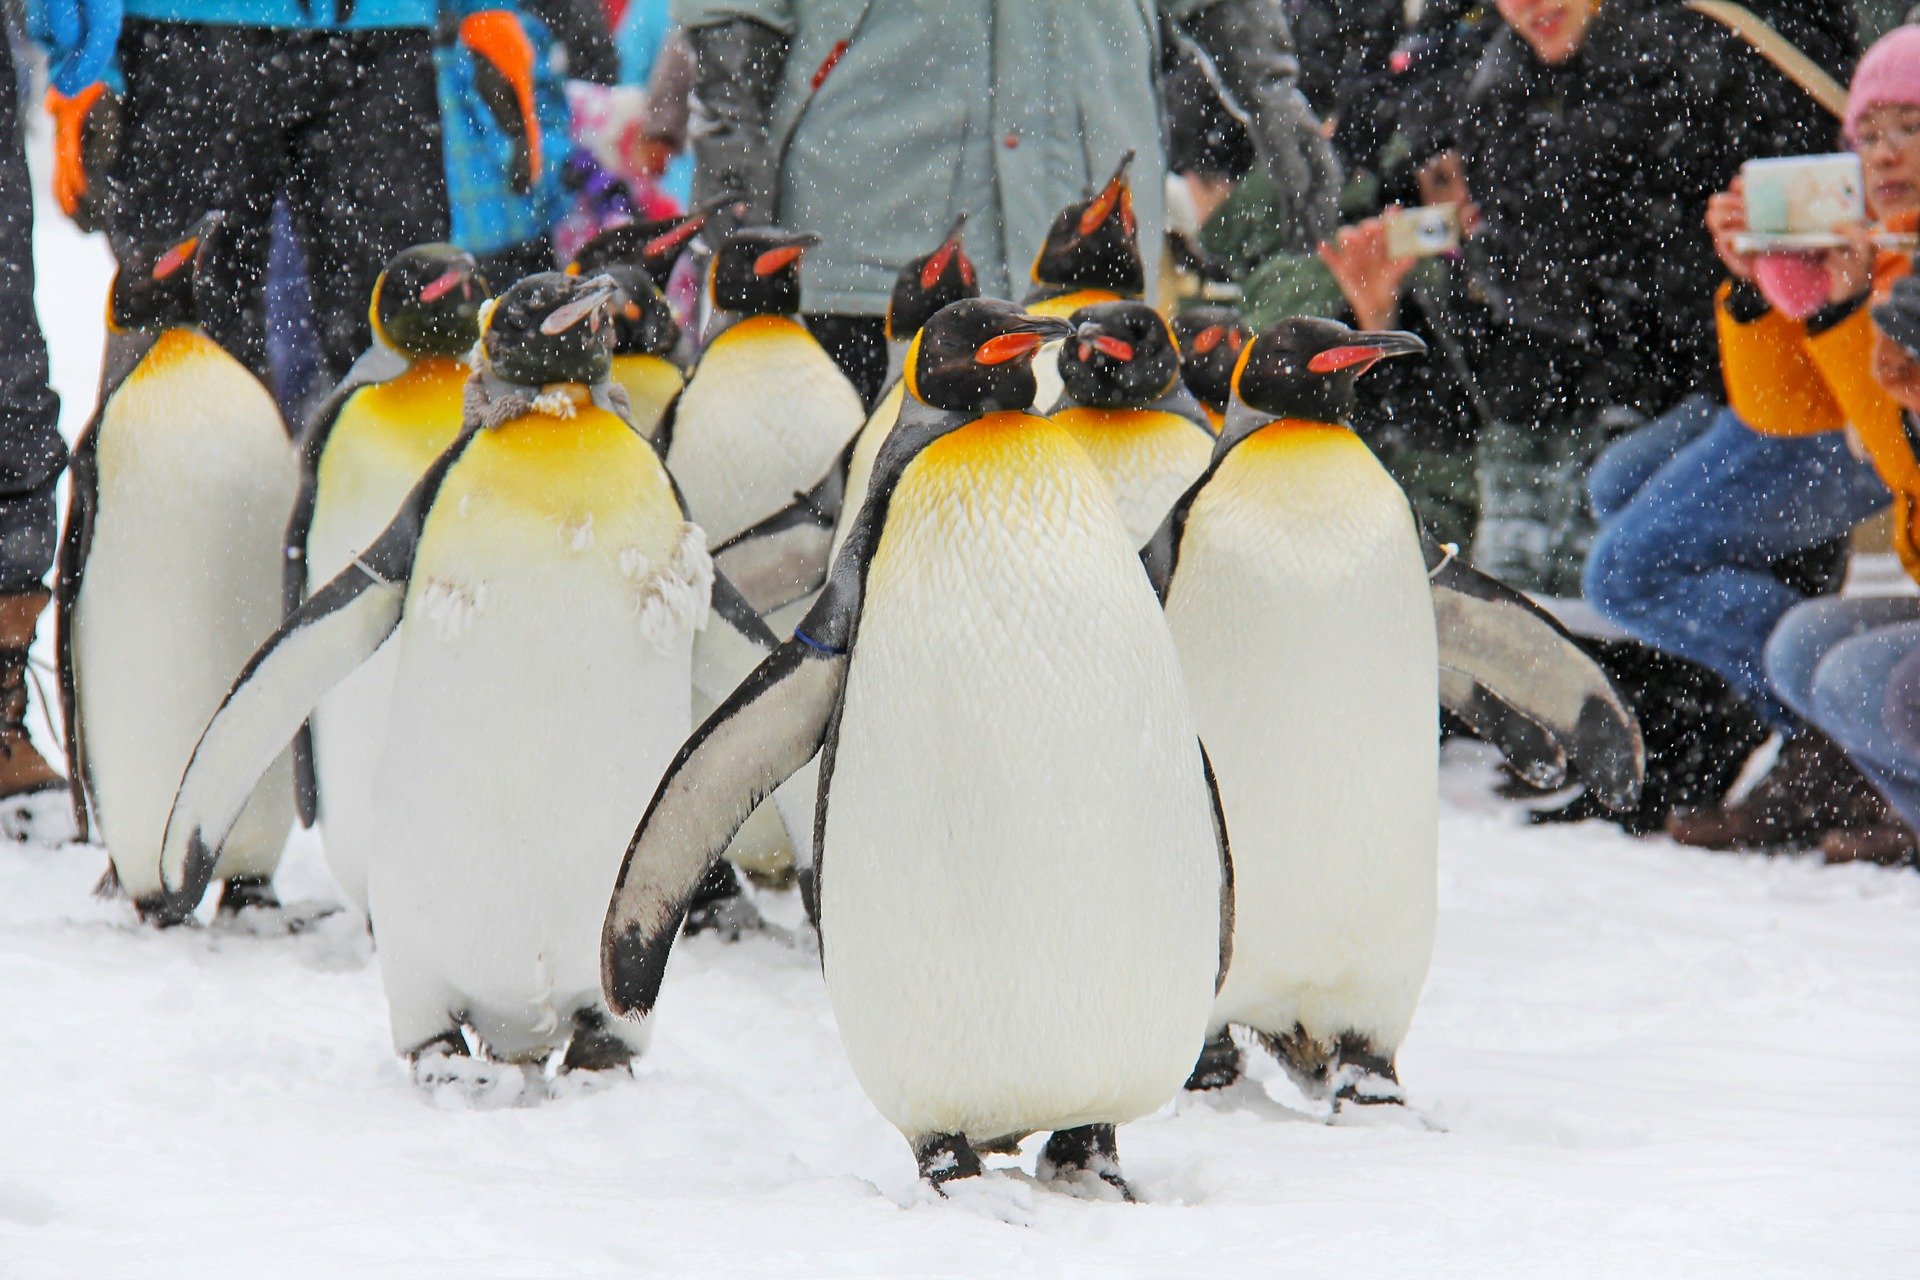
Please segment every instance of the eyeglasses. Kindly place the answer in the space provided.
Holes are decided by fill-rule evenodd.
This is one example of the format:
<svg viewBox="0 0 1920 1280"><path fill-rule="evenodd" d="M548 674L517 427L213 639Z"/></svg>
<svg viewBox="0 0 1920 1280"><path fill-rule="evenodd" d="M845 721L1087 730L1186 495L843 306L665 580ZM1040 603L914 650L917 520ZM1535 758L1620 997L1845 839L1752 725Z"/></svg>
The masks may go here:
<svg viewBox="0 0 1920 1280"><path fill-rule="evenodd" d="M1920 138L1920 119L1910 118L1896 123L1861 130L1853 135L1852 141L1857 152L1866 152L1884 144L1896 150L1904 149Z"/></svg>

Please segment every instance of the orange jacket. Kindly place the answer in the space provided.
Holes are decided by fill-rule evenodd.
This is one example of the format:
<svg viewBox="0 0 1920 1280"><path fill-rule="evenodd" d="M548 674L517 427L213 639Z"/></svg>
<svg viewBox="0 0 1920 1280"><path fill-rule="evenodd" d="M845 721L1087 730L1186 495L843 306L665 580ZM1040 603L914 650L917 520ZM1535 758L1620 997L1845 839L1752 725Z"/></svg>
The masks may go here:
<svg viewBox="0 0 1920 1280"><path fill-rule="evenodd" d="M1839 324L1813 335L1804 324L1773 310L1746 324L1735 319L1727 306L1730 286L1722 287L1717 307L1723 371L1730 405L1746 425L1764 434L1790 436L1837 430L1851 425L1894 500L1894 545L1908 573L1920 581L1920 528L1916 528L1916 510L1920 508L1920 464L1907 437L1902 411L1871 375L1875 331L1867 305L1861 305ZM1874 295L1880 296L1910 268L1906 253L1882 252L1875 266ZM1903 219L1899 229L1910 229L1919 219Z"/></svg>

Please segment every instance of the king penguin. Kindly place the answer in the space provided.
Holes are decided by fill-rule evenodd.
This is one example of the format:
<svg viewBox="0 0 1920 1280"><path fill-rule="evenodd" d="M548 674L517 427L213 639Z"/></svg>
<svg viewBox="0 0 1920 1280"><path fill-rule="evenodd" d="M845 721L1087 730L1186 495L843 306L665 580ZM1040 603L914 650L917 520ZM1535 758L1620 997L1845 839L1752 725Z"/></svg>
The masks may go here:
<svg viewBox="0 0 1920 1280"><path fill-rule="evenodd" d="M1238 909L1232 962L1213 1015L1214 1034L1190 1087L1218 1087L1239 1072L1229 1024L1252 1028L1310 1096L1332 1097L1335 1106L1401 1101L1395 1057L1411 1023L1430 961L1436 910L1439 667L1456 645L1436 637L1436 598L1453 589L1430 583L1430 563L1405 495L1346 424L1358 375L1381 359L1424 351L1420 339L1402 333L1358 333L1330 320L1282 320L1245 347L1234 375L1232 406L1207 473L1180 500L1143 554L1175 636L1200 732L1212 755L1229 830L1235 834ZM1632 718L1597 667L1529 606L1506 600L1492 631L1526 632L1537 647L1510 671L1476 660L1474 670L1610 778L1638 769L1639 742ZM1578 687L1569 717L1557 692Z"/></svg>
<svg viewBox="0 0 1920 1280"><path fill-rule="evenodd" d="M492 1059L535 1063L563 1050L562 1070L621 1067L645 1046L646 1027L607 1019L599 995L596 931L633 819L635 789L651 789L690 727L690 681L709 668L746 674L772 641L746 604L715 580L701 530L686 517L663 465L623 415L623 396L609 378L613 281L545 273L521 280L486 311L461 435L421 479L384 532L297 610L256 654L208 726L185 773L168 827L163 869L173 902L197 900L251 780L328 688L394 637L398 651L376 797L382 824L367 890L395 1047L428 1083L477 1042ZM713 663L696 654L696 636L732 653Z"/></svg>
<svg viewBox="0 0 1920 1280"><path fill-rule="evenodd" d="M772 228L741 228L723 240L709 268L709 289L715 320L697 365L662 429L664 456L693 516L717 545L788 505L795 494L810 489L834 466L867 415L859 393L799 319L801 257L819 237Z"/></svg>
<svg viewBox="0 0 1920 1280"><path fill-rule="evenodd" d="M341 571L382 532L421 477L459 434L464 418L465 359L479 336L478 314L488 289L472 256L448 243L410 247L390 261L375 283L368 311L375 345L315 414L302 438L303 481L287 534L286 614ZM350 905L364 914L369 857L380 829L372 798L398 649L389 644L328 694L313 717L311 750L300 753L302 816L323 821L323 844L330 870Z"/></svg>
<svg viewBox="0 0 1920 1280"><path fill-rule="evenodd" d="M173 925L186 917L167 906L160 874L161 840L168 803L200 729L253 649L272 631L282 605L282 541L300 474L295 446L269 392L250 371L205 335L200 324L205 263L223 218L211 213L178 240L130 252L114 279L107 313L110 331L152 336L143 356L104 399L72 456L68 515L59 558L58 654L77 821L84 838L90 804L116 880L145 921ZM261 762L258 784L237 795L234 837L209 875L224 881L221 911L276 906L270 883L293 820L292 764L285 753Z"/></svg>
<svg viewBox="0 0 1920 1280"><path fill-rule="evenodd" d="M872 487L826 588L799 628L687 741L636 830L605 922L604 985L614 1010L644 1014L653 1007L678 922L693 888L753 803L819 752L817 907L824 975L851 1066L868 1096L909 1141L923 1177L935 1184L981 1172L979 1150L1050 1129L1039 1176L1099 1195L1124 1196L1113 1127L1153 1111L1177 1092L1206 1033L1232 896L1225 841L1169 633L1101 475L1062 429L1032 414L1031 354L1068 327L996 300L949 305L924 327L907 362L907 402L875 466Z"/></svg>
<svg viewBox="0 0 1920 1280"><path fill-rule="evenodd" d="M1173 330L1181 355L1181 378L1206 412L1210 430L1217 436L1223 425L1231 394L1231 378L1242 348L1252 335L1235 307L1218 304L1208 304L1184 309L1173 319Z"/></svg>
<svg viewBox="0 0 1920 1280"><path fill-rule="evenodd" d="M949 303L979 296L976 268L963 249L965 214L960 215L936 249L907 263L895 278L885 320L890 373L874 409L844 455L841 464L782 512L716 549L716 561L763 614L778 609L817 591L864 500L874 461L898 417L905 391L902 375L908 350L927 320ZM750 552L764 558L749 564L744 557Z"/></svg>
<svg viewBox="0 0 1920 1280"><path fill-rule="evenodd" d="M1145 275L1127 172L1135 153L1125 152L1105 186L1083 200L1067 205L1056 214L1030 268L1033 286L1022 303L1033 314L1067 318L1080 308L1102 302L1143 299L1145 292ZM1043 409L1057 402L1060 391L1055 352L1043 352L1034 362L1039 407Z"/></svg>
<svg viewBox="0 0 1920 1280"><path fill-rule="evenodd" d="M1121 301L1095 304L1072 313L1073 334L1062 346L1058 360L1064 395L1048 416L1074 436L1107 479L1131 538L1143 546L1175 502L1208 466L1215 440L1201 406L1182 383L1178 350L1166 321L1144 302Z"/></svg>
<svg viewBox="0 0 1920 1280"><path fill-rule="evenodd" d="M619 295L613 302L613 334L612 377L627 393L631 422L650 440L657 440L668 408L685 384L674 357L681 340L681 330L666 301L645 270L625 264L610 264L601 271L619 286Z"/></svg>

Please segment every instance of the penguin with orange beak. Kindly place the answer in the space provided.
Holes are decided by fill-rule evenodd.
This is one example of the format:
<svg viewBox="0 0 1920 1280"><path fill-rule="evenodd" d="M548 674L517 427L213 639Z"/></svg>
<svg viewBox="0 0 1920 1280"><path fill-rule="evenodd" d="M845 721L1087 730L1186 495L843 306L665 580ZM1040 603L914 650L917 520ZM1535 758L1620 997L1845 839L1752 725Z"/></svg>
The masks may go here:
<svg viewBox="0 0 1920 1280"><path fill-rule="evenodd" d="M1217 435L1222 428L1231 394L1232 375L1242 349L1252 336L1238 310L1227 305L1211 304L1185 309L1173 318L1172 326L1181 357L1182 380L1204 409L1212 432Z"/></svg>
<svg viewBox="0 0 1920 1280"><path fill-rule="evenodd" d="M1174 634L1198 729L1210 752L1235 853L1237 904L1231 964L1215 1005L1211 1039L1188 1087L1219 1088L1240 1072L1229 1025L1251 1028L1306 1092L1339 1107L1402 1101L1395 1057L1412 1021L1431 957L1436 914L1438 707L1482 698L1531 731L1502 749L1561 751L1602 791L1625 797L1637 787L1642 752L1636 724L1601 670L1539 609L1425 543L1403 492L1349 426L1359 376L1382 360L1425 352L1413 334L1355 331L1332 321L1296 317L1269 327L1242 350L1232 378L1233 398L1210 467L1177 504L1142 555Z"/></svg>
<svg viewBox="0 0 1920 1280"><path fill-rule="evenodd" d="M1127 172L1135 156L1131 150L1122 156L1110 178L1098 191L1058 211L1032 266L1033 288L1021 303L1030 313L1066 319L1081 308L1103 302L1143 299L1145 292L1145 270ZM1036 404L1044 409L1057 401L1061 390L1055 352L1043 352L1033 365L1038 389Z"/></svg>

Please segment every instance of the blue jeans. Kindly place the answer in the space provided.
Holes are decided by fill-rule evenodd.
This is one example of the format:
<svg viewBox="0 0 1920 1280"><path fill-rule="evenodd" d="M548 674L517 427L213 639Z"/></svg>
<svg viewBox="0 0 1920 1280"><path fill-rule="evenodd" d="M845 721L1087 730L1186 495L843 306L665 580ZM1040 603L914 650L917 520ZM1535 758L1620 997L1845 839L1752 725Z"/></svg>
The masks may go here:
<svg viewBox="0 0 1920 1280"><path fill-rule="evenodd" d="M1903 747L1889 728L1886 713L1890 683L1897 665L1920 650L1920 597L1867 597L1812 601L1789 611L1766 646L1765 664L1777 692L1794 711L1838 743L1910 827L1920 830L1920 760Z"/></svg>
<svg viewBox="0 0 1920 1280"><path fill-rule="evenodd" d="M1769 437L1749 430L1731 410L1722 409L1689 439L1684 424L1698 417L1698 403L1690 401L1644 430L1663 433L1654 441L1687 439L1667 461L1653 470L1605 524L1593 545L1582 580L1586 596L1600 614L1636 639L1708 667L1727 679L1769 723L1789 729L1795 722L1768 682L1762 655L1768 637L1785 612L1806 599L1769 572L1773 562L1848 533L1857 523L1886 505L1891 497L1869 465L1851 456L1839 431L1800 437ZM1643 471L1648 458L1628 454L1626 463L1596 470L1603 478ZM1639 438L1637 434L1615 445L1623 449Z"/></svg>

